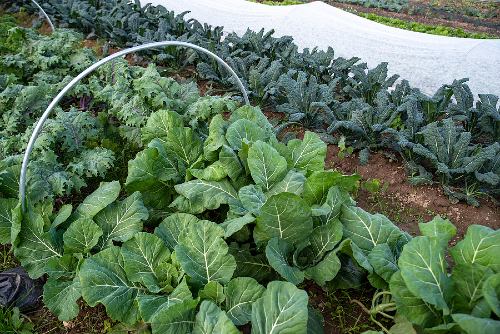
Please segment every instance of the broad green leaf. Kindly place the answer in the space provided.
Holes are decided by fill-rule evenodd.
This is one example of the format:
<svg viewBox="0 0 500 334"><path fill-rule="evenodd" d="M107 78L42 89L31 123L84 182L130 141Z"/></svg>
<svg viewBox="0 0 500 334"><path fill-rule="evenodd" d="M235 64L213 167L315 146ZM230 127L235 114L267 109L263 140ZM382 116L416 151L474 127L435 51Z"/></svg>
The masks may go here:
<svg viewBox="0 0 500 334"><path fill-rule="evenodd" d="M262 187L264 191L270 190L273 186L284 178L287 172L287 164L285 158L280 155L271 145L261 141L257 141L250 147L248 154L248 165L252 177L256 184Z"/></svg>
<svg viewBox="0 0 500 334"><path fill-rule="evenodd" d="M438 240L424 236L420 236L412 239L409 243L405 245L398 262L401 270L401 274L409 290L415 295L439 309L444 311L445 316L449 311L449 305L453 291L452 281L448 276L446 268L446 261L444 256L444 252Z"/></svg>
<svg viewBox="0 0 500 334"><path fill-rule="evenodd" d="M419 228L422 235L435 238L440 241L441 245L445 248L456 233L456 228L448 219L444 219L439 216L437 216L427 223L419 223Z"/></svg>
<svg viewBox="0 0 500 334"><path fill-rule="evenodd" d="M20 232L18 236L18 243L16 248L14 248L14 254L26 271L27 271L31 278L38 278L45 273L45 265L49 259L62 257L62 251L58 245L56 245L49 232L44 232L44 221L41 215L37 214L27 214L24 218Z"/></svg>
<svg viewBox="0 0 500 334"><path fill-rule="evenodd" d="M79 260L72 254L66 254L61 257L54 257L48 260L45 266L45 270L48 276L53 279L61 279L59 278L71 279L75 276Z"/></svg>
<svg viewBox="0 0 500 334"><path fill-rule="evenodd" d="M98 213L109 205L117 199L121 189L120 183L117 180L112 182L102 182L98 189L85 198L83 202L79 205L71 217L73 221L84 217L88 218L92 218Z"/></svg>
<svg viewBox="0 0 500 334"><path fill-rule="evenodd" d="M142 137L142 141L145 145L155 138L158 138L165 141L170 133L171 129L177 127L183 127L184 125L181 116L175 112L168 110L158 110L160 111L153 112L148 119L146 125L141 129Z"/></svg>
<svg viewBox="0 0 500 334"><path fill-rule="evenodd" d="M254 123L248 120L244 119L240 119L231 124L227 129L226 135L226 139L232 149L237 150L241 150L243 141L245 140L250 143L255 142L259 140L266 140L267 136L265 131Z"/></svg>
<svg viewBox="0 0 500 334"><path fill-rule="evenodd" d="M288 259L292 257L293 251L294 250L292 246L284 240L276 237L268 241L265 252L270 265L284 278L288 281L296 285L300 284L304 279L304 273L300 269L290 265Z"/></svg>
<svg viewBox="0 0 500 334"><path fill-rule="evenodd" d="M69 321L76 317L79 313L80 309L77 301L81 296L81 291L79 279L77 278L71 281L58 280L50 277L49 278L43 287L43 303L62 321Z"/></svg>
<svg viewBox="0 0 500 334"><path fill-rule="evenodd" d="M130 281L141 283L148 288L148 290L154 293L158 293L170 286L172 279L178 275L175 268L170 262L170 252L160 238L153 234L141 232L136 234L133 238L125 242L122 247L122 255L124 259L124 269Z"/></svg>
<svg viewBox="0 0 500 334"><path fill-rule="evenodd" d="M18 200L16 199L0 198L0 244L6 244L11 243L11 229L14 219L12 210L17 206Z"/></svg>
<svg viewBox="0 0 500 334"><path fill-rule="evenodd" d="M326 155L327 146L319 137L316 133L306 131L303 140L295 139L290 140L287 145L291 155L286 157L290 169L294 168L307 171L322 171L324 168L324 162Z"/></svg>
<svg viewBox="0 0 500 334"><path fill-rule="evenodd" d="M408 288L399 271L392 275L389 284L390 290L397 307L397 313L404 316L413 323L423 327L431 327L437 324L440 318L440 312L438 311L432 306L414 295Z"/></svg>
<svg viewBox="0 0 500 334"><path fill-rule="evenodd" d="M193 300L192 295L190 290L186 283L185 278L169 295L155 294L157 295L142 294L137 296L138 305L142 319L146 322L151 322L151 321L159 310L165 310L171 306L180 303L184 301Z"/></svg>
<svg viewBox="0 0 500 334"><path fill-rule="evenodd" d="M72 212L72 205L70 204L64 204L60 209L58 213L54 219L53 220L51 226L51 228L55 228L57 227L66 221L70 216Z"/></svg>
<svg viewBox="0 0 500 334"><path fill-rule="evenodd" d="M310 267L305 270L305 274L307 278L315 281L318 285L323 286L328 282L334 279L338 273L341 267L341 263L337 255L337 251L331 251L325 255L321 261L313 266Z"/></svg>
<svg viewBox="0 0 500 334"><path fill-rule="evenodd" d="M313 227L311 215L311 210L307 203L298 196L290 193L282 193L269 198L261 209L256 221L256 226L254 230L254 239L257 244L262 244L274 237L278 237L288 242L293 245L295 245L308 237Z"/></svg>
<svg viewBox="0 0 500 334"><path fill-rule="evenodd" d="M493 312L498 316L500 316L500 273L497 273L488 277L484 282L482 288L482 293L488 305Z"/></svg>
<svg viewBox="0 0 500 334"><path fill-rule="evenodd" d="M225 136L226 129L228 124L224 119L222 115L218 114L213 117L210 123L209 128L209 134L207 138L204 143L204 155L207 160L214 154L212 153L215 152L225 145L228 145Z"/></svg>
<svg viewBox="0 0 500 334"><path fill-rule="evenodd" d="M492 270L486 267L477 264L471 265L458 264L453 269L451 277L454 283L455 296L454 301L454 311L457 312L471 313L480 298L482 298L482 287L487 278L493 274Z"/></svg>
<svg viewBox="0 0 500 334"><path fill-rule="evenodd" d="M368 255L368 259L375 272L387 282L389 282L392 275L399 270L397 263L397 261L388 245L384 243L376 245Z"/></svg>
<svg viewBox="0 0 500 334"><path fill-rule="evenodd" d="M224 166L220 161L217 161L203 169L190 169L190 172L195 178L208 181L219 181L225 178L228 175Z"/></svg>
<svg viewBox="0 0 500 334"><path fill-rule="evenodd" d="M253 302L260 298L266 289L254 279L249 277L238 277L231 280L227 285L225 290L226 294L226 302L225 304L228 316L236 326L240 326L246 324L251 320L252 306Z"/></svg>
<svg viewBox="0 0 500 334"><path fill-rule="evenodd" d="M233 201L237 201L237 193L236 191L227 179L220 181L215 181L193 180L175 186L176 191L191 201L196 201L206 209L217 209L222 204L228 204Z"/></svg>
<svg viewBox="0 0 500 334"><path fill-rule="evenodd" d="M480 318L476 317L466 314L452 314L453 319L461 328L465 333L470 334L498 334L500 331L500 321L486 318Z"/></svg>
<svg viewBox="0 0 500 334"><path fill-rule="evenodd" d="M221 149L219 155L219 159L223 165L229 177L233 181L237 179L240 174L245 170L238 156L235 151L225 144Z"/></svg>
<svg viewBox="0 0 500 334"><path fill-rule="evenodd" d="M219 224L224 230L225 231L224 236L225 238L229 238L231 236L235 233L239 231L246 225L251 223L255 221L255 217L254 217L250 214L246 214L245 216L241 217L239 217L224 221L223 223Z"/></svg>
<svg viewBox="0 0 500 334"><path fill-rule="evenodd" d="M198 302L198 300L188 300L173 305L167 308L160 309L154 316L151 321L152 334L170 334L191 333L195 322L195 313Z"/></svg>
<svg viewBox="0 0 500 334"><path fill-rule="evenodd" d="M309 248L311 253L314 257L313 262L315 263L321 260L326 253L334 249L334 248L340 241L342 239L343 231L341 222L337 219L331 219L326 224L314 228L309 238L310 245Z"/></svg>
<svg viewBox="0 0 500 334"><path fill-rule="evenodd" d="M393 247L402 233L387 217L379 214L371 214L358 207L344 205L341 210L340 219L344 228L344 236L351 239L354 243L366 253L372 250L377 244L386 243Z"/></svg>
<svg viewBox="0 0 500 334"><path fill-rule="evenodd" d="M254 302L252 306L252 334L269 334L274 333L287 334L306 333L307 329L308 313L308 297L306 292L295 287L292 283L276 281L272 281L267 287L261 298Z"/></svg>
<svg viewBox="0 0 500 334"><path fill-rule="evenodd" d="M176 180L180 178L179 172L173 162L165 159L159 153L157 148L151 147L138 153L136 157L128 162L128 173L126 181L126 187L129 192L139 191L143 194L145 203L149 206L156 208L163 208L168 206L168 200L173 189L168 180Z"/></svg>
<svg viewBox="0 0 500 334"><path fill-rule="evenodd" d="M265 254L261 253L256 254L252 254L247 248L239 247L235 244L231 244L230 250L231 254L235 257L237 266L234 276L237 277L250 277L255 279L259 281L269 280L275 277L274 271L267 261Z"/></svg>
<svg viewBox="0 0 500 334"><path fill-rule="evenodd" d="M118 201L108 206L102 211L97 214L94 219L97 224L102 229L103 233L99 245L101 249L111 245L113 240L123 242L129 240L138 232L142 231L143 225L142 221L145 221L149 215L147 208L143 205L141 193L135 192L124 200L122 201Z"/></svg>
<svg viewBox="0 0 500 334"><path fill-rule="evenodd" d="M89 252L93 247L97 245L99 238L104 234L101 228L89 218L81 218L70 224L69 228L63 233L64 247L65 252L74 253L80 253L84 254Z"/></svg>
<svg viewBox="0 0 500 334"><path fill-rule="evenodd" d="M360 176L356 175L346 176L336 171L314 171L306 180L304 186L303 197L306 202L311 205L316 204L322 205L326 199L326 196L330 188L335 185L344 191L351 192L356 189Z"/></svg>
<svg viewBox="0 0 500 334"><path fill-rule="evenodd" d="M178 242L179 235L184 231L189 224L199 221L197 217L193 215L185 213L174 213L164 219L160 225L155 229L155 234L160 237L169 249L173 251Z"/></svg>
<svg viewBox="0 0 500 334"><path fill-rule="evenodd" d="M106 307L106 312L113 320L133 324L138 320L138 309L135 299L142 290L129 281L124 270L124 260L122 256L120 248L115 246L110 247L85 260L82 265L79 272L79 277L81 285L83 298L89 305L93 307L100 303Z"/></svg>
<svg viewBox="0 0 500 334"><path fill-rule="evenodd" d="M308 334L324 334L324 319L322 315L319 311L312 307L308 307L308 312L307 333Z"/></svg>
<svg viewBox="0 0 500 334"><path fill-rule="evenodd" d="M181 195L179 195L170 203L169 207L175 209L174 211L191 214L195 215L196 214L200 214L207 210L206 209L203 202L202 201L194 200L190 200L185 197Z"/></svg>
<svg viewBox="0 0 500 334"><path fill-rule="evenodd" d="M266 201L266 197L262 191L261 187L251 184L240 188L238 192L238 196L244 208L251 213L256 215L259 214L261 208Z"/></svg>
<svg viewBox="0 0 500 334"><path fill-rule="evenodd" d="M206 300L201 303L200 309L196 317L194 328L192 334L216 334L220 333L229 334L239 334L240 332L231 321L228 317L226 313L220 309L217 305L210 301Z"/></svg>
<svg viewBox="0 0 500 334"><path fill-rule="evenodd" d="M343 205L350 206L356 205L355 203L351 198L349 194L345 191L336 186L334 186L329 189L325 200L323 204L318 209L321 211L316 211L320 213L319 216L322 222L326 223L332 219L335 219L339 217Z"/></svg>
<svg viewBox="0 0 500 334"><path fill-rule="evenodd" d="M456 246L451 249L451 254L456 264L474 264L476 263L490 268L496 272L500 272L500 258L498 255L500 252L500 230L494 230L488 227L479 225L473 225L469 226L466 234L462 241L458 242Z"/></svg>
<svg viewBox="0 0 500 334"><path fill-rule="evenodd" d="M169 135L164 143L165 150L168 157L176 160L182 174L184 174L186 169L192 166L199 158L202 152L202 143L200 139L191 128L183 127L185 128L172 128Z"/></svg>
<svg viewBox="0 0 500 334"><path fill-rule="evenodd" d="M266 194L267 197L269 197L279 193L286 192L293 193L297 195L301 195L303 191L303 187L306 179L303 173L294 170L290 170L287 174L284 179L275 184Z"/></svg>
<svg viewBox="0 0 500 334"><path fill-rule="evenodd" d="M197 283L204 285L211 281L216 281L222 284L227 283L231 278L236 267L234 257L228 253L228 247L223 239L224 234L224 230L215 223L208 221L197 221L199 222L189 224L179 237L179 242L175 248L178 261L180 262L184 271Z"/></svg>
<svg viewBox="0 0 500 334"><path fill-rule="evenodd" d="M255 107L246 105L237 109L231 113L230 122L236 122L237 120L244 119L248 120L255 124L260 128L265 130L267 134L268 133L273 133L273 127L267 118L262 112L259 107Z"/></svg>
<svg viewBox="0 0 500 334"><path fill-rule="evenodd" d="M210 281L212 282L208 282L199 292L198 295L200 299L205 300L210 300L219 305L225 300L224 287L219 283L215 281Z"/></svg>

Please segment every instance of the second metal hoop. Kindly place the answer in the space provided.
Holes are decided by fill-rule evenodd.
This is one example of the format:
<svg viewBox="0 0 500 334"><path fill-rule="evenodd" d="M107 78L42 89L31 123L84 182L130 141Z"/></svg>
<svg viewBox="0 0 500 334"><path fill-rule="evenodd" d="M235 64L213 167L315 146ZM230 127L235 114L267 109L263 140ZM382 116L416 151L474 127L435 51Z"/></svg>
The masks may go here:
<svg viewBox="0 0 500 334"><path fill-rule="evenodd" d="M235 80L242 93L245 103L250 106L249 98L243 84L232 68L222 59L210 51L197 45L185 42L173 41L163 41L161 42L155 42L142 45L122 50L104 58L89 67L78 75L65 86L51 102L37 123L30 138L23 158L19 183L19 193L23 211L25 211L26 195L26 177L30 154L32 151L36 140L44 124L51 112L67 92L81 80L104 64L116 58L138 51L160 47L173 46L178 46L190 48L206 54L212 57L230 73Z"/></svg>
<svg viewBox="0 0 500 334"><path fill-rule="evenodd" d="M43 9L35 0L31 0L32 3L39 9L46 19L51 28L52 32L56 31L55 30L55 28L50 18L46 12Z"/></svg>

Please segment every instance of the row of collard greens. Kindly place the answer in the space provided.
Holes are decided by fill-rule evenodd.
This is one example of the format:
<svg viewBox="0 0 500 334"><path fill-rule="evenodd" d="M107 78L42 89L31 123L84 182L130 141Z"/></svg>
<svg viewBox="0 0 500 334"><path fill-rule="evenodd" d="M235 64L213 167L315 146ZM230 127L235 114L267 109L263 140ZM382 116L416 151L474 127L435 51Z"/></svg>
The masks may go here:
<svg viewBox="0 0 500 334"><path fill-rule="evenodd" d="M91 36L99 36L121 47L172 39L190 42L207 48L220 56L231 65L243 80L255 103L262 106L271 105L286 115L284 127L291 123L299 123L314 131L322 133L323 138L335 144L342 135L347 139L346 144L360 151L361 164L368 161L370 151L383 149L397 153L405 161L410 181L415 184L436 182L442 184L445 193L454 201L462 200L474 205L479 205L477 198L483 196L497 197L500 186L500 108L497 96L484 94L475 99L464 78L442 86L433 96L424 95L404 80L396 84L398 75L388 76L387 62L369 70L365 63L359 63L359 58L335 58L333 49L322 51L316 49L300 51L290 37L273 38L273 31L248 32L241 36L230 34L223 36L222 27L214 27L183 18L184 14L177 15L161 6L141 6L138 0L132 3L125 0L103 1L77 0L68 1L50 0L43 3L44 8L59 24L77 28ZM154 60L175 68L195 65L200 76L226 85L233 84L231 77L213 60L192 50L169 48L162 52L152 52L148 54Z"/></svg>

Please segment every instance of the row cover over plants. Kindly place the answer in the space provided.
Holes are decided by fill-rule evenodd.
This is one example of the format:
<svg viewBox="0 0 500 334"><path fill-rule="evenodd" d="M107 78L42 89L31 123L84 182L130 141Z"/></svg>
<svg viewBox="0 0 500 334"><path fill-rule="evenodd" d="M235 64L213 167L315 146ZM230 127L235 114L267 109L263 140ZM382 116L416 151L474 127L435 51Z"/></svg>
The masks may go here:
<svg viewBox="0 0 500 334"><path fill-rule="evenodd" d="M477 197L485 195L497 197L500 181L500 108L497 96L485 94L475 100L464 78L442 86L433 96L426 96L403 80L397 84L398 75L388 77L386 62L370 70L355 57L350 59L335 58L333 49L299 51L290 37L275 38L272 31L248 32L242 37L230 33L223 38L222 27L214 27L183 18L184 14L177 15L160 6L140 6L139 0L131 4L123 0L105 1L74 0L70 1L48 0L42 5L59 24L77 28L90 35L102 37L118 46L129 46L148 42L174 39L191 42L213 51L230 64L244 81L255 103L272 107L286 115L284 128L291 123L298 123L321 134L323 139L336 144L341 134L347 138L346 144L360 151L360 161L366 164L371 150L382 149L397 153L406 163L410 181L415 184L439 182L452 201L463 200L473 205L479 205ZM150 54L152 58L174 68L195 65L200 76L226 85L231 85L231 78L217 63L204 56L188 50L170 49L163 53Z"/></svg>
<svg viewBox="0 0 500 334"><path fill-rule="evenodd" d="M412 238L383 215L364 212L353 200L360 177L325 169L326 144L314 132L306 132L302 140L278 141L273 127L258 107L240 107L231 97L200 97L197 86L161 76L153 64L144 69L119 60L105 67L74 90L62 105L36 144L33 161L30 165L28 214L22 215L18 202L17 183L21 151L32 126L54 93L83 67L96 60L91 50L79 48L81 36L65 29L49 37L18 27L6 16L1 23L10 26L1 46L0 102L3 124L10 124L2 134L2 165L0 169L0 243L10 243L17 258L33 278L45 275L44 302L62 321L74 318L79 313L78 298L92 306L103 303L110 318L127 324L148 323L154 333L238 333L238 326L249 324L253 333L322 333L322 320L318 311L309 306L307 293L296 286L307 280L329 289L357 287L366 280L391 298L373 311L382 312L396 308L396 324L390 331L409 333L415 330L428 332L495 333L500 329L498 301L500 262L496 255L500 247L500 232L472 224L463 240L449 250L448 242L457 232L451 223L438 217L420 227L422 236ZM450 254L454 261L450 276L445 256ZM67 197L80 189L89 195L73 198Z"/></svg>

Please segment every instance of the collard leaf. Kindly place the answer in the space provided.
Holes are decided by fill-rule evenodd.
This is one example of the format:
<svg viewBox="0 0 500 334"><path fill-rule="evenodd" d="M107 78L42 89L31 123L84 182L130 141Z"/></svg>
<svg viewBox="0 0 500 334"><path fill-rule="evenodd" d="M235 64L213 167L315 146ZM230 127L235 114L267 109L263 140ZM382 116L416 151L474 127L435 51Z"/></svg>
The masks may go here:
<svg viewBox="0 0 500 334"><path fill-rule="evenodd" d="M307 171L322 171L324 168L324 163L326 155L327 146L319 137L316 133L306 131L303 140L295 139L290 140L287 145L290 152L290 155L286 157L290 169L294 168Z"/></svg>
<svg viewBox="0 0 500 334"><path fill-rule="evenodd" d="M237 193L236 191L227 179L220 181L215 181L193 180L175 186L176 191L191 201L197 201L204 209L217 209L222 204L228 204L233 201L237 201Z"/></svg>
<svg viewBox="0 0 500 334"><path fill-rule="evenodd" d="M261 187L251 184L240 188L238 192L238 196L244 208L253 214L259 214L261 208L266 201L266 197L262 191Z"/></svg>
<svg viewBox="0 0 500 334"><path fill-rule="evenodd" d="M194 328L192 333L195 334L219 334L217 333L239 334L240 332L231 321L227 316L226 312L222 311L217 305L210 301L205 300L201 304L200 309L196 317Z"/></svg>
<svg viewBox="0 0 500 334"><path fill-rule="evenodd" d="M392 275L399 270L396 259L393 254L390 248L387 244L377 244L368 255L368 259L375 272L387 282L389 282Z"/></svg>
<svg viewBox="0 0 500 334"><path fill-rule="evenodd" d="M470 225L463 240L457 243L457 245L451 249L451 254L454 260L458 264L479 264L491 268L496 272L500 272L500 258L498 255L500 252L500 230L494 230L488 227L479 225Z"/></svg>
<svg viewBox="0 0 500 334"><path fill-rule="evenodd" d="M124 269L130 281L141 283L148 288L148 290L154 293L158 293L166 288L170 285L172 278L177 276L176 268L170 262L170 252L160 238L153 234L142 232L136 234L133 238L125 242L122 247L122 255L124 259Z"/></svg>
<svg viewBox="0 0 500 334"><path fill-rule="evenodd" d="M309 307L308 310L307 334L324 334L324 319L322 315L319 311L312 307Z"/></svg>
<svg viewBox="0 0 500 334"><path fill-rule="evenodd" d="M89 252L93 247L97 245L99 238L104 234L101 228L89 218L80 218L71 224L68 228L63 235L64 244L64 248L65 252L74 253L80 253L84 254Z"/></svg>
<svg viewBox="0 0 500 334"><path fill-rule="evenodd" d="M77 278L72 281L68 281L58 280L50 277L43 287L43 302L53 313L57 315L58 319L62 321L68 321L76 317L79 313L80 309L77 301L81 296L80 282Z"/></svg>
<svg viewBox="0 0 500 334"><path fill-rule="evenodd" d="M267 136L265 131L254 123L248 120L244 119L239 119L230 125L227 130L226 135L226 139L232 149L237 150L241 150L243 141L250 143L255 142L261 140L266 140Z"/></svg>
<svg viewBox="0 0 500 334"><path fill-rule="evenodd" d="M110 247L85 260L82 265L79 272L79 277L82 289L82 295L84 299L89 305L93 307L100 303L106 307L107 314L114 320L124 322L130 324L134 324L138 319L138 309L135 299L140 292L140 288L133 285L127 278L124 268L124 260L122 256L120 248L115 246Z"/></svg>
<svg viewBox="0 0 500 334"><path fill-rule="evenodd" d="M241 277L250 277L255 279L258 281L268 280L275 277L274 271L267 261L265 254L259 253L255 255L250 252L247 248L239 247L235 244L231 244L230 250L231 254L235 257L237 266L234 276Z"/></svg>
<svg viewBox="0 0 500 334"><path fill-rule="evenodd" d="M274 185L285 177L287 170L287 164L285 158L280 155L271 145L261 141L256 141L250 148L248 154L248 166L253 179L257 185L261 186L264 191L270 190Z"/></svg>
<svg viewBox="0 0 500 334"><path fill-rule="evenodd" d="M266 290L260 299L254 302L252 306L252 334L259 334L277 333L286 334L304 333L307 331L308 311L307 307L308 303L308 297L306 292L298 289L292 283L286 282L274 281L269 283Z"/></svg>
<svg viewBox="0 0 500 334"><path fill-rule="evenodd" d="M135 192L124 200L120 202L116 202L108 206L102 211L97 214L94 219L97 224L102 229L103 233L99 245L101 249L111 245L113 240L123 242L130 239L137 233L142 231L143 225L142 221L146 220L149 215L147 208L143 205L141 193Z"/></svg>
<svg viewBox="0 0 500 334"><path fill-rule="evenodd" d="M437 216L427 223L419 223L419 227L421 234L426 236L435 238L440 241L440 242L444 248L448 245L448 243L456 233L456 227L447 219L442 219L441 217Z"/></svg>
<svg viewBox="0 0 500 334"><path fill-rule="evenodd" d="M391 279L389 284L391 293L397 306L397 312L405 317L413 323L426 328L437 324L440 318L440 312L436 310L433 306L427 303L420 298L414 295L408 288L399 271L391 276Z"/></svg>
<svg viewBox="0 0 500 334"><path fill-rule="evenodd" d="M251 214L247 214L244 216L231 219L219 224L224 230L225 231L224 236L225 238L229 238L231 236L235 233L239 231L245 226L255 221L255 216L254 218Z"/></svg>
<svg viewBox="0 0 500 334"><path fill-rule="evenodd" d="M312 226L311 210L307 203L298 196L290 193L282 193L269 198L261 209L261 211L256 221L256 226L254 230L254 239L257 244L262 244L274 237L278 237L294 245L307 238L311 232L313 225Z"/></svg>
<svg viewBox="0 0 500 334"><path fill-rule="evenodd" d="M72 205L70 204L64 204L60 209L56 216L53 220L51 226L51 228L55 228L64 223L70 216L72 212Z"/></svg>
<svg viewBox="0 0 500 334"><path fill-rule="evenodd" d="M315 204L322 205L326 199L326 195L331 187L336 185L341 189L350 192L356 189L360 177L358 175L346 176L342 175L340 172L334 171L314 171L307 179L304 185L303 197L305 201L311 205Z"/></svg>
<svg viewBox="0 0 500 334"><path fill-rule="evenodd" d="M32 213L25 216L22 225L21 230L18 236L18 242L17 246L14 250L14 254L24 268L29 274L31 278L37 278L41 276L45 273L45 265L51 258L58 258L62 256L62 252L59 246L54 241L50 233L44 231L44 221L41 215Z"/></svg>
<svg viewBox="0 0 500 334"><path fill-rule="evenodd" d="M379 214L371 214L358 207L348 206L344 205L341 210L340 219L344 228L344 236L351 239L354 243L366 253L372 250L377 244L386 243L393 247L402 233L393 223L384 216Z"/></svg>
<svg viewBox="0 0 500 334"><path fill-rule="evenodd" d="M98 189L85 198L83 202L79 205L71 217L73 221L84 217L88 218L92 218L98 213L109 205L117 199L121 189L121 187L118 181L114 181L112 182L102 182Z"/></svg>
<svg viewBox="0 0 500 334"><path fill-rule="evenodd" d="M226 145L221 148L219 155L219 159L225 168L226 172L231 180L235 181L242 172L243 172L244 168L237 154L233 149Z"/></svg>
<svg viewBox="0 0 500 334"><path fill-rule="evenodd" d="M497 273L488 277L484 282L482 288L482 293L488 305L493 312L498 316L500 316L500 273Z"/></svg>
<svg viewBox="0 0 500 334"><path fill-rule="evenodd" d="M171 129L177 127L183 127L184 125L181 116L175 112L167 110L158 110L160 111L153 112L148 119L146 124L141 130L143 143L146 144L152 140L156 138L166 141Z"/></svg>
<svg viewBox="0 0 500 334"><path fill-rule="evenodd" d="M18 200L16 199L0 198L0 244L6 244L11 243L11 229L14 219L12 210L17 206Z"/></svg>
<svg viewBox="0 0 500 334"><path fill-rule="evenodd" d="M195 322L195 314L198 300L188 300L173 305L167 308L160 309L154 316L151 321L152 333L155 334L168 334L191 333Z"/></svg>
<svg viewBox="0 0 500 334"><path fill-rule="evenodd" d="M466 314L452 314L453 319L460 327L465 333L470 334L497 334L500 330L500 321L486 318L480 318L476 317Z"/></svg>
<svg viewBox="0 0 500 334"><path fill-rule="evenodd" d="M175 248L178 261L180 262L184 271L196 282L201 285L204 285L211 281L216 281L222 284L227 283L231 278L236 267L234 257L228 253L228 247L223 239L224 233L223 229L213 222L207 221L197 221L199 222L189 224L179 237L179 242Z"/></svg>
<svg viewBox="0 0 500 334"><path fill-rule="evenodd" d="M137 299L138 305L142 319L146 322L151 322L158 311L167 309L171 306L180 303L184 301L192 300L192 294L184 279L169 295L156 295L142 294L138 295Z"/></svg>
<svg viewBox="0 0 500 334"><path fill-rule="evenodd" d="M224 287L219 283L215 281L210 281L212 282L209 282L199 291L198 296L203 300L210 300L219 305L225 300Z"/></svg>
<svg viewBox="0 0 500 334"><path fill-rule="evenodd" d="M453 291L452 282L447 274L446 267L446 261L444 256L444 252L438 240L424 236L420 236L412 239L404 248L399 259L399 266L401 270L401 275L409 290L415 295L439 309L446 315L449 311L449 305Z"/></svg>
<svg viewBox="0 0 500 334"><path fill-rule="evenodd" d="M254 279L249 277L238 277L231 280L226 287L226 304L225 302L228 317L230 318L235 325L240 326L246 324L251 320L252 306L253 302L260 298L266 289Z"/></svg>
<svg viewBox="0 0 500 334"><path fill-rule="evenodd" d="M301 195L303 191L303 187L306 179L303 173L294 170L290 170L287 174L284 179L275 184L265 195L269 197L279 193L286 192L293 193L297 195Z"/></svg>
<svg viewBox="0 0 500 334"><path fill-rule="evenodd" d="M337 219L332 219L325 224L314 228L309 238L311 254L315 255L313 261L315 263L321 260L326 253L334 249L334 248L340 241L342 239L343 231L341 222Z"/></svg>
<svg viewBox="0 0 500 334"><path fill-rule="evenodd" d="M224 166L220 161L217 161L203 169L190 169L190 173L196 178L203 180L210 181L219 181L223 179L227 176L227 172Z"/></svg>
<svg viewBox="0 0 500 334"><path fill-rule="evenodd" d="M267 134L273 132L273 128L266 116L262 112L259 107L255 107L246 105L237 109L231 113L230 122L235 122L241 119L249 120L255 124L260 128L265 130Z"/></svg>
<svg viewBox="0 0 500 334"><path fill-rule="evenodd" d="M218 114L213 117L210 123L209 128L209 134L206 140L205 140L203 149L205 158L208 160L213 156L215 152L225 145L228 145L225 135L226 130L228 123L224 119L222 115Z"/></svg>
<svg viewBox="0 0 500 334"><path fill-rule="evenodd" d="M185 230L188 225L192 223L195 223L200 220L195 216L190 214L184 213L174 213L164 219L160 225L155 229L155 234L160 237L169 249L173 251L178 243L178 239L180 234Z"/></svg>
<svg viewBox="0 0 500 334"><path fill-rule="evenodd" d="M300 284L304 279L304 273L300 269L290 265L288 259L292 257L293 251L293 247L288 243L284 240L276 237L270 240L267 244L266 249L266 256L271 266L284 278L288 281L296 285Z"/></svg>
<svg viewBox="0 0 500 334"><path fill-rule="evenodd" d="M191 128L172 128L169 135L164 143L165 150L168 157L177 161L177 164L182 174L184 174L186 169L192 166L199 158L202 152L202 144L200 139Z"/></svg>
<svg viewBox="0 0 500 334"><path fill-rule="evenodd" d="M458 264L453 269L451 278L453 279L455 292L454 299L454 311L456 312L471 313L477 304L479 300L483 295L482 291L483 285L487 278L493 274L492 270L486 267L476 264L470 265Z"/></svg>
<svg viewBox="0 0 500 334"><path fill-rule="evenodd" d="M320 216L321 221L325 223L340 216L341 210L343 205L350 206L354 205L355 203L347 192L341 189L337 186L334 186L329 189L325 200L323 204L318 209L321 211L316 211L320 213L319 218Z"/></svg>
<svg viewBox="0 0 500 334"><path fill-rule="evenodd" d="M306 277L315 281L319 286L325 286L327 282L333 280L338 273L341 267L341 263L335 251L330 251L332 252L327 253L320 262L306 269L305 272Z"/></svg>
<svg viewBox="0 0 500 334"><path fill-rule="evenodd" d="M76 272L78 264L78 259L71 254L66 254L61 257L55 257L48 260L45 266L45 270L49 277L53 279L58 279L63 278L67 280L75 277Z"/></svg>

